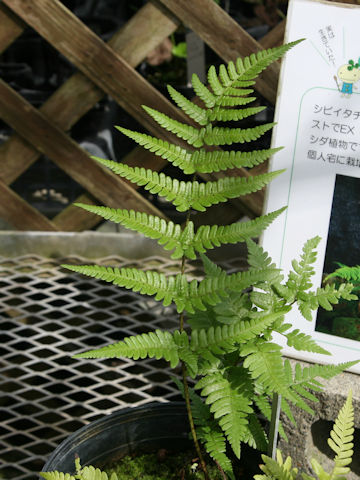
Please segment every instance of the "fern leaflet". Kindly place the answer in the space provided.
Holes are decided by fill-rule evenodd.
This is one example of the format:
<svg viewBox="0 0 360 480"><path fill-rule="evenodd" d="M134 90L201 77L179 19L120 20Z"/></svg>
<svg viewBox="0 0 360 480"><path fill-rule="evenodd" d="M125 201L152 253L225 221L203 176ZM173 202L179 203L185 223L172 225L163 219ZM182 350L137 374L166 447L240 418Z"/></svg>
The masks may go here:
<svg viewBox="0 0 360 480"><path fill-rule="evenodd" d="M192 85L196 94L204 103L207 108L211 108L215 106L216 100L216 98L210 90L200 81L199 77L195 74L193 74L192 77Z"/></svg>
<svg viewBox="0 0 360 480"><path fill-rule="evenodd" d="M51 471L53 472L40 472L41 477L42 477L46 480L75 480L75 477L67 473L65 474L61 472L55 471Z"/></svg>
<svg viewBox="0 0 360 480"><path fill-rule="evenodd" d="M201 390L201 395L206 397L206 404L210 405L210 410L218 421L220 426L224 432L236 456L240 458L240 444L247 432L247 418L248 414L252 413L251 402L251 390L252 384L247 376L247 372L240 367L235 367L228 371L228 379L219 372L215 372L204 377L198 382L195 388Z"/></svg>
<svg viewBox="0 0 360 480"><path fill-rule="evenodd" d="M300 311L304 318L310 321L312 320L312 310L316 310L320 306L326 310L332 310L332 304L337 304L341 298L348 300L356 300L357 296L351 293L353 289L353 284L341 284L337 289L335 285L326 284L324 288L318 288L315 293L310 291L305 297L298 295L297 303Z"/></svg>
<svg viewBox="0 0 360 480"><path fill-rule="evenodd" d="M285 309L277 313L272 312L267 314L262 312L256 314L256 318L246 319L227 325L219 325L216 327L210 327L209 329L193 330L190 343L192 350L199 352L203 350L221 354L228 349L230 349L234 343L243 343L259 335L263 330L274 322L277 318L289 310Z"/></svg>
<svg viewBox="0 0 360 480"><path fill-rule="evenodd" d="M168 85L167 88L170 95L172 99L178 106L183 111L191 118L199 124L203 126L207 124L207 111L198 106L193 102L189 100L183 95L173 88L172 86Z"/></svg>
<svg viewBox="0 0 360 480"><path fill-rule="evenodd" d="M249 369L251 376L256 382L260 382L266 390L280 394L296 403L293 395L289 392L284 371L281 353L281 347L278 345L261 339L257 341L249 341L246 345L241 347L240 354L244 359L244 367Z"/></svg>
<svg viewBox="0 0 360 480"><path fill-rule="evenodd" d="M127 228L138 232L149 238L158 240L158 243L163 246L165 250L169 250L176 249L181 251L172 258L181 258L184 251L181 240L183 235L180 225L176 224L171 221L167 221L160 217L151 215L141 212L136 212L132 210L120 209L76 203L75 205L83 209L101 216L105 219L122 225Z"/></svg>
<svg viewBox="0 0 360 480"><path fill-rule="evenodd" d="M356 265L358 266L350 267L342 264L338 264L341 266L338 268L333 272L328 275L325 279L325 281L332 278L338 277L350 282L360 282L360 266Z"/></svg>
<svg viewBox="0 0 360 480"><path fill-rule="evenodd" d="M290 272L288 280L286 286L294 292L302 292L306 290L312 286L310 279L314 273L314 269L312 265L316 260L316 254L315 249L318 245L320 241L320 237L314 237L306 242L303 248L303 253L302 253L300 262L293 260L292 262L292 266L294 270Z"/></svg>
<svg viewBox="0 0 360 480"><path fill-rule="evenodd" d="M164 197L175 205L178 211L187 211L192 208L199 211L205 211L207 207L243 195L259 190L282 172L281 170L247 178L239 177L231 177L221 178L217 181L213 182L200 183L196 181L192 182L179 181L163 174L142 168L137 167L133 168L123 164L119 164L109 160L93 157L102 164L108 167L116 173L141 186L153 193Z"/></svg>
<svg viewBox="0 0 360 480"><path fill-rule="evenodd" d="M208 120L212 122L223 121L238 121L257 114L263 111L266 107L251 107L239 109L232 109L216 107L215 109L207 110L207 114Z"/></svg>
<svg viewBox="0 0 360 480"><path fill-rule="evenodd" d="M330 433L330 438L327 440L330 447L336 454L334 461L336 462L332 473L332 478L337 478L337 476L348 474L351 470L348 466L351 462L353 453L354 423L354 410L352 404L352 395L351 390L344 405L340 411L332 430Z"/></svg>
<svg viewBox="0 0 360 480"><path fill-rule="evenodd" d="M287 345L294 348L298 350L313 352L328 355L332 354L326 350L318 345L312 337L303 333L298 329L294 329L294 330L284 335L287 339Z"/></svg>
<svg viewBox="0 0 360 480"><path fill-rule="evenodd" d="M208 128L204 131L203 137L203 142L208 145L214 145L218 146L225 145L230 145L234 143L244 143L253 141L258 139L268 131L272 129L275 124L273 123L267 123L269 124L264 124L254 127L245 129L237 128L220 127Z"/></svg>
<svg viewBox="0 0 360 480"><path fill-rule="evenodd" d="M136 360L140 358L145 358L149 357L159 359L163 358L170 363L173 368L179 364L179 348L174 339L172 334L166 331L156 330L155 332L151 332L125 338L120 342L86 352L75 355L74 358L131 358Z"/></svg>
<svg viewBox="0 0 360 480"><path fill-rule="evenodd" d="M298 473L298 468L292 468L292 462L289 456L284 463L281 454L279 450L277 450L277 459L275 460L265 455L262 455L263 465L260 465L260 469L266 474L264 475L255 475L253 480L296 480Z"/></svg>
<svg viewBox="0 0 360 480"><path fill-rule="evenodd" d="M197 173L210 173L228 169L245 167L250 168L261 163L282 148L276 148L249 152L221 151L213 151L197 150L193 152L187 150L179 146L146 134L136 132L120 127L115 127L120 131L143 147L180 168L187 174Z"/></svg>
<svg viewBox="0 0 360 480"><path fill-rule="evenodd" d="M278 275L278 271L270 269L263 271L239 272L234 274L228 275L224 272L217 276L206 278L199 282L195 279L188 282L185 275L180 274L166 277L165 275L154 271L144 271L133 268L114 268L95 265L83 265L79 266L69 265L62 265L63 267L73 271L79 273L103 280L110 283L147 295L155 295L155 299L162 302L164 306L168 306L173 300L176 305L179 313L185 310L193 314L195 308L201 310L205 310L204 302L213 305L219 302L221 297L227 296L227 290L240 291L256 283L257 279L263 279L264 277L270 279Z"/></svg>
<svg viewBox="0 0 360 480"><path fill-rule="evenodd" d="M233 224L225 226L210 225L203 225L198 228L194 238L194 246L197 251L203 253L210 249L222 245L220 244L237 243L243 241L259 236L264 229L274 221L286 208L283 208L263 216L258 217L253 220L245 222L237 222Z"/></svg>
<svg viewBox="0 0 360 480"><path fill-rule="evenodd" d="M255 78L265 69L272 63L278 59L283 55L291 48L303 40L297 40L297 41L282 45L282 46L273 48L266 50L262 50L255 54L251 54L250 56L243 59L238 59L236 63L236 68L239 75L241 81L247 80L251 80Z"/></svg>
<svg viewBox="0 0 360 480"><path fill-rule="evenodd" d="M193 145L195 147L201 147L204 143L203 139L205 132L205 128L199 129L175 120L160 112L149 107L143 106L144 110L162 127L168 131L172 132L178 137L185 140L189 145Z"/></svg>

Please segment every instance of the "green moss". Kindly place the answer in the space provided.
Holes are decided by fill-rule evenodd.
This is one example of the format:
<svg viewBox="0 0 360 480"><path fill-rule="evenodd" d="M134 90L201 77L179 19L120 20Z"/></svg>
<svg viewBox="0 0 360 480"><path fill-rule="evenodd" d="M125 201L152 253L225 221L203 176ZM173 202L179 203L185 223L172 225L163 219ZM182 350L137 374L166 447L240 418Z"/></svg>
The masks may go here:
<svg viewBox="0 0 360 480"><path fill-rule="evenodd" d="M170 454L164 450L159 450L157 453L141 455L136 457L128 456L124 457L120 462L110 465L104 469L109 477L114 471L120 480L176 480L180 479L185 480L203 480L204 477L198 462L195 458L192 450L174 454ZM222 480L222 474L215 465L208 465L209 475L212 480Z"/></svg>

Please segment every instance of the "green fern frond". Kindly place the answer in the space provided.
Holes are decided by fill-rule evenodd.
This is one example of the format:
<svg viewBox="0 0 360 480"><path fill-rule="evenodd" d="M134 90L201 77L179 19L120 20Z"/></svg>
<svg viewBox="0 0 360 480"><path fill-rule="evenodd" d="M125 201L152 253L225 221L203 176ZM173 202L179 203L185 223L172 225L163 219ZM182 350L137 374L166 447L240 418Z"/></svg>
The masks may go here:
<svg viewBox="0 0 360 480"><path fill-rule="evenodd" d="M201 173L212 173L234 168L251 168L262 163L282 148L275 148L248 152L234 151L211 151L199 150L182 155L179 154L179 158L172 156L175 158L168 158L174 165L179 167L187 174L191 174L196 172Z"/></svg>
<svg viewBox="0 0 360 480"><path fill-rule="evenodd" d="M230 292L227 298L219 302L213 309L215 318L217 324L226 324L230 325L249 318L251 315L252 304L247 293L241 294L237 292Z"/></svg>
<svg viewBox="0 0 360 480"><path fill-rule="evenodd" d="M251 238L258 237L263 231L268 226L286 209L283 208L263 216L258 217L252 220L244 222L237 222L233 224L224 226L212 225L203 225L198 228L193 241L194 243L194 247L197 251L202 253L207 251L209 249L220 246L222 244L232 244L245 241Z"/></svg>
<svg viewBox="0 0 360 480"><path fill-rule="evenodd" d="M328 355L332 354L326 350L318 345L312 337L303 333L298 329L294 329L294 330L283 335L287 338L287 345L296 349L300 351L306 351Z"/></svg>
<svg viewBox="0 0 360 480"><path fill-rule="evenodd" d="M333 272L326 276L325 281L332 278L337 277L345 280L349 282L360 282L360 266L354 266L352 267L344 265L341 265L340 267Z"/></svg>
<svg viewBox="0 0 360 480"><path fill-rule="evenodd" d="M248 444L251 447L259 451L266 451L268 447L268 442L266 434L256 414L250 414L248 417L247 435L244 437L243 442Z"/></svg>
<svg viewBox="0 0 360 480"><path fill-rule="evenodd" d="M135 360L139 359L148 358L164 359L170 362L171 368L177 366L179 362L179 347L175 341L171 333L166 331L156 330L155 332L151 332L125 338L121 341L101 348L92 350L75 355L74 358L131 358Z"/></svg>
<svg viewBox="0 0 360 480"><path fill-rule="evenodd" d="M171 258L181 258L184 252L184 248L182 242L183 233L181 229L180 225L176 224L171 221L167 221L160 217L146 214L146 213L123 209L115 209L107 207L88 205L79 203L75 203L75 205L88 211L97 214L105 219L124 226L127 228L142 234L149 238L158 240L158 243L166 250L170 250L175 249L180 250L180 254Z"/></svg>
<svg viewBox="0 0 360 480"><path fill-rule="evenodd" d="M208 128L206 129L202 137L204 143L211 146L214 145L218 146L225 145L230 145L234 143L245 143L250 142L256 140L262 136L268 131L272 129L275 124L273 123L259 125L255 127L243 129L239 128L220 127Z"/></svg>
<svg viewBox="0 0 360 480"><path fill-rule="evenodd" d="M268 268L256 270L250 270L242 272L238 272L233 274L229 274L226 279L225 284L225 288L232 291L237 292L242 292L243 290L252 286L256 287L264 282L271 282L278 279L279 275L279 269L273 268L268 267Z"/></svg>
<svg viewBox="0 0 360 480"><path fill-rule="evenodd" d="M292 263L293 270L289 274L289 278L286 284L287 287L294 292L302 292L306 290L312 286L310 279L314 272L313 264L314 264L316 260L317 254L315 250L320 242L321 238L317 236L307 241L303 247L303 251L300 262L293 260Z"/></svg>
<svg viewBox="0 0 360 480"><path fill-rule="evenodd" d="M316 459L312 458L310 463L311 463L312 468L316 475L318 480L331 480L331 475L326 472L322 466ZM342 476L337 478L335 479L337 480L346 480L346 478ZM307 480L307 477L302 473L303 480ZM311 480L315 480L311 477L310 476Z"/></svg>
<svg viewBox="0 0 360 480"><path fill-rule="evenodd" d="M265 455L262 455L263 465L260 465L260 469L266 474L264 475L255 475L253 480L296 480L298 473L298 468L292 468L291 458L289 456L284 463L281 454L279 450L277 450L277 460L273 459Z"/></svg>
<svg viewBox="0 0 360 480"><path fill-rule="evenodd" d="M325 365L312 365L308 367L304 367L301 371L301 367L299 366L296 372L295 380L297 383L307 381L307 382L312 381L318 377L328 380L348 369L357 364L358 360L355 361L345 362L335 365L331 364Z"/></svg>
<svg viewBox="0 0 360 480"><path fill-rule="evenodd" d="M240 349L240 354L244 359L244 367L248 369L253 379L261 383L266 390L280 394L289 399L295 401L294 396L289 392L282 361L281 348L279 345L269 342L261 341L261 339L257 341L250 341Z"/></svg>
<svg viewBox="0 0 360 480"><path fill-rule="evenodd" d="M252 384L245 370L240 367L236 367L229 370L227 378L218 372L203 377L194 388L201 390L201 395L206 397L206 404L210 405L210 410L218 421L228 440L236 456L240 458L240 445L247 431L246 427L248 414L252 413L251 402L251 392Z"/></svg>
<svg viewBox="0 0 360 480"><path fill-rule="evenodd" d="M38 474L46 480L75 480L75 477L67 473L65 474L61 472L55 471L51 471L53 472L41 472Z"/></svg>
<svg viewBox="0 0 360 480"><path fill-rule="evenodd" d="M304 402L303 398L316 402L319 400L308 390L320 391L322 386L318 379L319 377L327 380L337 375L343 371L358 363L358 361L352 362L348 362L336 365L314 365L302 368L300 364L296 364L294 373L292 370L289 360L285 360L284 365L284 370L286 379L285 381L288 391L291 392L292 398L288 399L294 404L313 415L313 410ZM289 408L285 400L282 404L282 409L293 422L295 421Z"/></svg>
<svg viewBox="0 0 360 480"><path fill-rule="evenodd" d="M239 96L237 97L248 95L254 91L253 89L245 89L243 85L236 84L236 79L231 79L225 66L226 65L221 65L219 69L219 75L217 74L215 66L211 65L208 71L207 79L210 86L212 90L216 97L223 97L224 95L231 96Z"/></svg>
<svg viewBox="0 0 360 480"><path fill-rule="evenodd" d="M226 452L226 440L223 432L219 429L212 428L207 426L203 426L196 429L197 435L199 440L203 442L205 447L206 451L210 456L221 468L224 472L227 477L234 480L235 479L232 466L231 460L227 457Z"/></svg>
<svg viewBox="0 0 360 480"><path fill-rule="evenodd" d="M228 96L222 95L218 101L217 99L217 104L221 107L229 107L233 108L234 107L246 105L256 100L256 97L238 97Z"/></svg>
<svg viewBox="0 0 360 480"><path fill-rule="evenodd" d="M353 451L354 443L353 445L354 431L354 410L352 404L352 393L350 391L346 401L339 413L337 418L330 433L330 438L327 440L330 447L336 454L334 461L336 462L332 474L332 478L336 478L341 475L349 473L350 469L348 466L352 460Z"/></svg>
<svg viewBox="0 0 360 480"><path fill-rule="evenodd" d="M149 151L181 168L182 164L185 170L186 166L191 166L193 152L187 150L179 146L146 134L137 132L121 127L116 127L119 131Z"/></svg>
<svg viewBox="0 0 360 480"><path fill-rule="evenodd" d="M283 171L271 172L256 176L252 176L248 178L240 177L231 177L221 178L214 182L200 183L196 181L192 182L179 181L163 174L147 169L136 167L134 168L127 165L104 159L93 157L100 163L106 166L116 173L124 177L149 191L154 194L158 194L174 204L177 210L182 212L187 211L192 208L199 211L205 211L207 207L239 196L248 194L260 190Z"/></svg>
<svg viewBox="0 0 360 480"><path fill-rule="evenodd" d="M103 280L128 289L148 295L156 295L156 299L162 299L165 306L169 305L174 298L176 285L185 281L185 277L166 277L158 272L148 271L145 272L141 270L133 268L114 268L95 265L83 265L79 266L71 265L63 265L63 267L78 273Z"/></svg>
<svg viewBox="0 0 360 480"><path fill-rule="evenodd" d="M178 259L184 256L191 259L195 259L196 255L194 250L195 242L194 226L193 222L189 221L186 227L182 230L179 224L176 224L171 221L167 221L159 217L140 212L136 212L132 210L120 209L82 204L74 204L86 210L99 215L106 219L116 223L121 224L127 228L138 232L149 238L157 240L160 245L166 250L176 250L172 253L171 258Z"/></svg>
<svg viewBox="0 0 360 480"><path fill-rule="evenodd" d="M215 106L216 100L216 96L202 83L197 75L198 74L193 74L192 77L192 85L195 93L204 103L207 108L211 108Z"/></svg>
<svg viewBox="0 0 360 480"><path fill-rule="evenodd" d="M248 252L248 262L250 269L269 268L274 268L275 265L267 252L263 249L261 245L258 244L251 239L249 239L246 241Z"/></svg>
<svg viewBox="0 0 360 480"><path fill-rule="evenodd" d="M173 119L162 113L156 110L149 107L143 106L143 109L162 127L168 131L175 134L178 137L186 141L189 145L193 145L195 147L201 147L204 143L203 139L205 132L205 128L198 129L187 124L182 123Z"/></svg>
<svg viewBox="0 0 360 480"><path fill-rule="evenodd" d="M281 400L281 410L288 418L292 424L296 427L297 425L295 418L289 404L286 399L282 397Z"/></svg>
<svg viewBox="0 0 360 480"><path fill-rule="evenodd" d="M111 474L110 479L108 476L106 472L102 471L98 468L94 468L93 466L84 466L80 472L77 477L77 480L118 480L118 475L117 477L116 473Z"/></svg>
<svg viewBox="0 0 360 480"><path fill-rule="evenodd" d="M178 106L183 111L192 119L199 124L203 126L207 124L207 115L206 110L203 109L190 100L189 101L186 97L169 85L167 85L168 91L172 99Z"/></svg>
<svg viewBox="0 0 360 480"><path fill-rule="evenodd" d="M95 278L150 296L155 295L155 300L162 301L164 306L168 306L173 300L179 313L185 310L194 314L194 309L205 310L205 303L213 305L219 302L220 298L228 295L227 290L239 291L249 287L265 277L270 279L278 275L278 271L270 269L263 271L240 272L228 275L224 272L217 276L203 279L200 283L195 279L188 282L185 275L168 276L154 271L144 271L133 268L116 268L94 265L61 265L65 268Z"/></svg>
<svg viewBox="0 0 360 480"><path fill-rule="evenodd" d="M262 112L267 107L251 107L239 109L232 109L216 107L216 108L207 110L207 116L208 120L212 122L223 121L239 121Z"/></svg>
<svg viewBox="0 0 360 480"><path fill-rule="evenodd" d="M220 354L231 349L234 343L243 343L257 336L276 320L280 316L287 312L288 308L282 311L267 313L261 312L251 313L256 318L244 319L235 323L220 325L208 329L194 330L192 332L190 345L193 350L199 352L204 351L210 351L216 354Z"/></svg>
<svg viewBox="0 0 360 480"><path fill-rule="evenodd" d="M335 285L326 284L324 288L319 288L314 292L309 292L305 295L297 299L299 310L305 319L312 321L312 311L317 309L320 306L326 310L331 311L333 304L338 304L340 299L351 300L356 300L357 296L351 293L353 289L353 284L343 283L337 289Z"/></svg>
<svg viewBox="0 0 360 480"><path fill-rule="evenodd" d="M80 465L80 461L78 458L75 460L76 472L77 472L75 476L70 475L55 471L53 472L41 472L40 475L46 480L118 480L118 477L114 471L109 478L106 472L92 466L87 466L82 468Z"/></svg>
<svg viewBox="0 0 360 480"><path fill-rule="evenodd" d="M229 151L213 151L197 150L193 152L187 150L177 145L169 143L146 134L136 132L120 127L115 127L121 132L142 146L156 155L170 162L174 165L182 169L186 174L199 173L210 173L233 168L240 168L242 167L251 168L261 163L282 148L275 148L249 152Z"/></svg>
<svg viewBox="0 0 360 480"><path fill-rule="evenodd" d="M185 365L189 374L194 379L198 373L198 364L199 352L195 352L191 351L189 339L188 334L184 331L175 331L173 335L174 341L178 347L178 352L179 358Z"/></svg>
<svg viewBox="0 0 360 480"><path fill-rule="evenodd" d="M196 394L192 388L189 388L189 394L191 402L191 409L196 429L196 433L199 440L203 442L207 453L215 460L225 473L231 480L235 480L231 461L226 454L226 442L225 437L218 424L211 414L209 406L204 403L200 396ZM184 391L183 384L175 378L173 379L184 397Z"/></svg>
<svg viewBox="0 0 360 480"><path fill-rule="evenodd" d="M250 56L243 59L239 58L236 62L236 69L238 73L239 77L242 81L247 80L251 80L255 78L265 69L272 63L280 58L291 48L302 41L302 39L296 41L285 44L279 47L275 47L267 50L262 50L255 54L251 54Z"/></svg>
<svg viewBox="0 0 360 480"><path fill-rule="evenodd" d="M176 161L169 160L176 166L182 169L185 173L189 174L197 172L200 173L210 173L223 171L232 168L251 168L262 163L282 148L273 148L275 149L260 150L256 150L249 152L238 152L233 150L229 151L221 151L217 150L209 152L202 150L198 150Z"/></svg>
<svg viewBox="0 0 360 480"><path fill-rule="evenodd" d="M223 269L214 262L210 260L207 256L202 253L200 253L200 257L202 261L205 275L211 277L216 277L222 274L226 271Z"/></svg>

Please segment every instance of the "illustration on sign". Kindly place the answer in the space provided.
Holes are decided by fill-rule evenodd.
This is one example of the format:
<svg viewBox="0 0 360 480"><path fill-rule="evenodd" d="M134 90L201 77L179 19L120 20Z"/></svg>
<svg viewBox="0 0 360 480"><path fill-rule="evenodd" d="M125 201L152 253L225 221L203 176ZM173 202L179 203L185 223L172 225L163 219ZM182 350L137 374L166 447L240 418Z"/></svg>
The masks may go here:
<svg viewBox="0 0 360 480"><path fill-rule="evenodd" d="M271 159L270 166L271 170L286 169L267 189L266 213L287 205L287 211L272 224L263 235L262 245L286 273L291 269L292 258L298 258L306 241L318 235L322 238L315 266L314 287L321 287L327 282L343 281L330 275L341 265L352 266L360 264L360 32L358 26L360 22L360 7L314 0L290 0L285 41L305 38L282 63L275 117L277 124L274 130L272 145L285 147ZM360 355L360 308L358 302L337 305L332 314L321 309L313 314L313 322L306 322L299 312L290 313L290 321L310 335L334 355L329 361L337 362L358 359ZM304 360L326 361L317 354L308 353ZM284 353L299 357L298 352L283 344ZM360 366L352 370L360 373Z"/></svg>
<svg viewBox="0 0 360 480"><path fill-rule="evenodd" d="M349 60L348 64L342 65L338 70L338 75L339 79L343 82L341 88L335 75L334 78L337 84L339 91L345 96L349 97L353 92L353 88L357 89L358 88L353 85L360 80L360 58L358 62L354 64L354 60Z"/></svg>

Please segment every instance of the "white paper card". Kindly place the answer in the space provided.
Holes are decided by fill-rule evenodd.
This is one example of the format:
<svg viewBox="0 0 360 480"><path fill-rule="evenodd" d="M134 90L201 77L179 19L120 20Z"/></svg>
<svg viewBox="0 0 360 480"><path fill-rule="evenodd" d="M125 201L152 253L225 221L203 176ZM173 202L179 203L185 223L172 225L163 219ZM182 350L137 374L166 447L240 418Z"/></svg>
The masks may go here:
<svg viewBox="0 0 360 480"><path fill-rule="evenodd" d="M335 270L338 262L351 266L360 264L360 8L349 5L319 1L291 0L288 13L286 43L302 38L306 39L288 52L282 63L275 118L277 125L274 130L272 145L286 147L271 158L270 170L286 169L285 173L276 178L268 187L265 214L286 205L288 209L267 229L262 238L263 247L283 270L286 276L291 267L292 258L299 259L305 242L312 237L318 236L322 238L315 267L314 289L322 285L323 276ZM284 354L306 360L324 363L335 363L360 359L360 318L357 302L350 305L337 307L332 315L323 311L315 312L312 322L306 321L296 309L287 318L300 330L311 335L319 344L332 353L332 357L298 351L286 346L282 339L275 338L284 346ZM360 365L350 370L360 373Z"/></svg>

